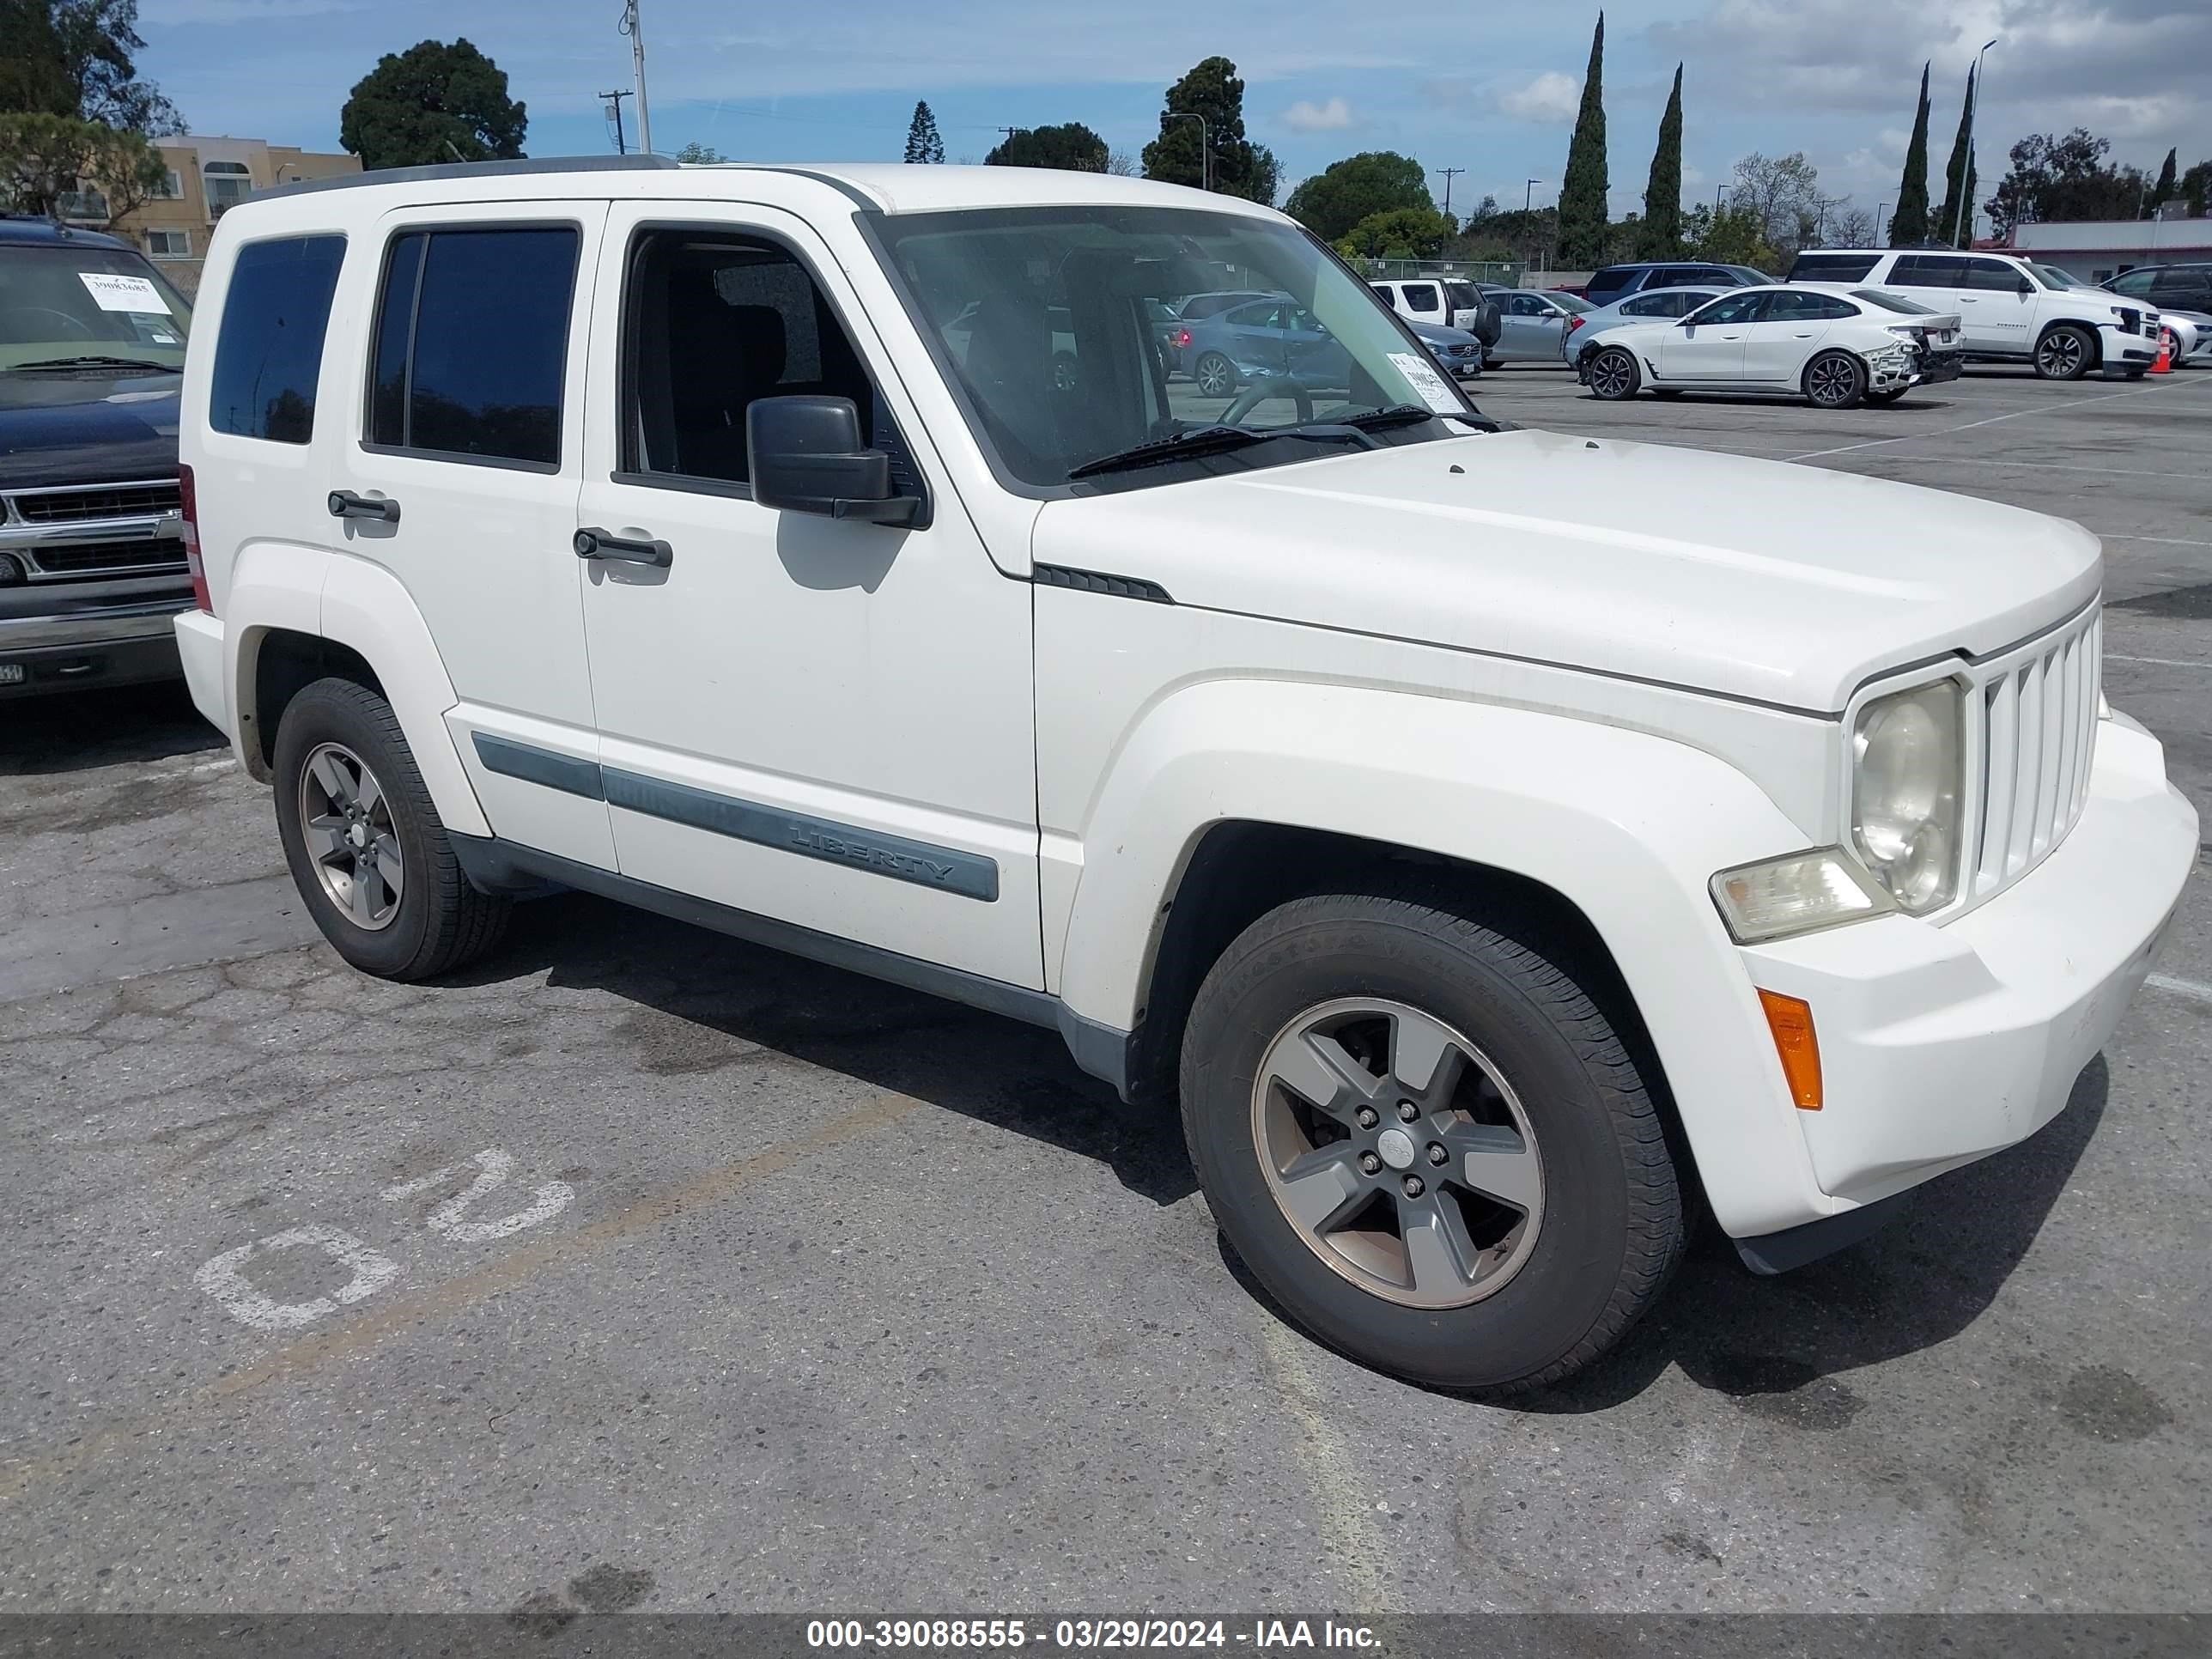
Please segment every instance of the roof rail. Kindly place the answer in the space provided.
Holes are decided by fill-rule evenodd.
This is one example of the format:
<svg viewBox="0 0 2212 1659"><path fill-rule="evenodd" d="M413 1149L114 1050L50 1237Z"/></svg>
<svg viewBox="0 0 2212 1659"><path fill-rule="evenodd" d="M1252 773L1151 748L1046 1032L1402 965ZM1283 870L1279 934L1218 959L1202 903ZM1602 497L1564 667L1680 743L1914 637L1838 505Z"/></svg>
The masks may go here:
<svg viewBox="0 0 2212 1659"><path fill-rule="evenodd" d="M273 196L401 183L471 178L553 173L674 169L682 165L672 158L655 154L531 158L441 164L376 170L285 185L263 194Z"/></svg>

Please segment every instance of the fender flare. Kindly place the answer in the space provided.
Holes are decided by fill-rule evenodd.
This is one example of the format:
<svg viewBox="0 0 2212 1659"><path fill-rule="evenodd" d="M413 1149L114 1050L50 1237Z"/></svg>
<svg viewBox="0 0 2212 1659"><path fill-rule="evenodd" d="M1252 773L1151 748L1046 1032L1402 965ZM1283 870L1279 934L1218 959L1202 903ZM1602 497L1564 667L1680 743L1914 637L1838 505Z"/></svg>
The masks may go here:
<svg viewBox="0 0 2212 1659"><path fill-rule="evenodd" d="M1537 711L1360 687L1218 679L1183 688L1157 703L1127 736L1090 810L1057 976L1058 994L1077 1016L1126 1031L1139 1024L1166 912L1194 849L1216 823L1249 821L1328 831L1506 871L1553 889L1581 909L1611 952L1652 1037L1717 1214L1731 1233L1753 1233L1843 1206L1820 1191L1750 976L1710 896L1715 872L1803 848L1807 837L1748 777L1711 754L1644 732Z"/></svg>
<svg viewBox="0 0 2212 1659"><path fill-rule="evenodd" d="M242 550L234 563L224 608L237 750L252 775L268 781L254 714L259 646L272 629L289 629L348 646L374 667L443 823L455 833L483 837L492 834L443 717L459 701L426 623L399 579L378 565L318 549L259 543Z"/></svg>

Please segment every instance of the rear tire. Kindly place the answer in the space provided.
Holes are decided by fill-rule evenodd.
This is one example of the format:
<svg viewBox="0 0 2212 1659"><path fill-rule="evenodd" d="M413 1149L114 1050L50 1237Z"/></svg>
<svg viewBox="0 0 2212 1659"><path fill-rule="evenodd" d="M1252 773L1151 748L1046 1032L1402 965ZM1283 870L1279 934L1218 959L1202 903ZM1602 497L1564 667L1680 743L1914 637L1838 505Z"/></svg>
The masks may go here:
<svg viewBox="0 0 2212 1659"><path fill-rule="evenodd" d="M1200 394L1207 398L1227 396L1235 391L1239 381L1234 366L1225 356L1217 351L1208 351L1198 359L1194 368L1193 377Z"/></svg>
<svg viewBox="0 0 2212 1659"><path fill-rule="evenodd" d="M1845 351L1832 350L1817 353L1805 368L1800 386L1809 403L1824 410L1847 410L1857 407L1866 398L1866 369L1856 357Z"/></svg>
<svg viewBox="0 0 2212 1659"><path fill-rule="evenodd" d="M464 875L392 711L383 697L352 681L325 678L306 687L284 708L272 762L280 836L294 879L317 926L349 964L375 976L409 982L450 972L494 948L505 929L511 902L481 892Z"/></svg>
<svg viewBox="0 0 2212 1659"><path fill-rule="evenodd" d="M1474 921L1445 890L1407 886L1294 900L1255 921L1216 962L1194 1001L1182 1055L1182 1113L1191 1157L1220 1231L1261 1283L1304 1328L1359 1361L1419 1382L1502 1396L1565 1378L1612 1347L1658 1294L1684 1247L1683 1200L1658 1113L1633 1059L1569 964L1535 948L1556 932L1526 918Z"/></svg>
<svg viewBox="0 0 2212 1659"><path fill-rule="evenodd" d="M2061 325L2048 330L2037 344L2033 359L2035 372L2041 378L2063 380L2077 380L2094 365L2097 356L2097 342L2087 331L2074 325Z"/></svg>
<svg viewBox="0 0 2212 1659"><path fill-rule="evenodd" d="M1618 346L1601 349L1591 361L1588 381L1594 397L1603 401L1622 401L1632 398L1641 386L1641 373L1632 353Z"/></svg>

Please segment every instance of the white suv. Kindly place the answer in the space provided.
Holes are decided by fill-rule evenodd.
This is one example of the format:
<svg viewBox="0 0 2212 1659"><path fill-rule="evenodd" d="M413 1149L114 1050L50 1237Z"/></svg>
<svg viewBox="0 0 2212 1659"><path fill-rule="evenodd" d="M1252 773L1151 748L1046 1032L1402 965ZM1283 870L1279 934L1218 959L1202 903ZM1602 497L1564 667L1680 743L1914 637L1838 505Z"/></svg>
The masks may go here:
<svg viewBox="0 0 2212 1659"><path fill-rule="evenodd" d="M1657 1293L1683 1247L1694 1188L1756 1269L1777 1271L1851 1241L1929 1177L2023 1139L2055 1115L2143 979L2197 851L2197 815L2166 780L2159 742L2100 698L2100 548L2081 527L1972 499L1734 457L1499 427L1480 416L1366 286L1294 222L1263 207L1140 180L1014 168L672 167L641 161L396 171L255 197L225 215L206 265L184 389L182 447L199 603L177 626L193 698L274 793L281 838L308 910L349 963L394 979L440 975L490 946L514 898L550 884L595 892L1059 1030L1079 1064L1132 1098L1175 1098L1218 1224L1262 1284L1315 1333L1376 1365L1433 1383L1502 1392L1563 1376L1607 1349ZM1161 374L1151 305L1228 268L1294 297L1328 348L1217 398Z"/></svg>
<svg viewBox="0 0 2212 1659"><path fill-rule="evenodd" d="M2157 310L2089 289L2057 284L2026 259L1983 252L1938 250L1809 250L1797 256L1787 279L1793 283L1839 283L1895 290L1939 312L1960 315L1963 354L1968 361L2029 362L2045 379L2075 380L2094 369L2136 380L2148 372L2157 355L2159 337Z"/></svg>

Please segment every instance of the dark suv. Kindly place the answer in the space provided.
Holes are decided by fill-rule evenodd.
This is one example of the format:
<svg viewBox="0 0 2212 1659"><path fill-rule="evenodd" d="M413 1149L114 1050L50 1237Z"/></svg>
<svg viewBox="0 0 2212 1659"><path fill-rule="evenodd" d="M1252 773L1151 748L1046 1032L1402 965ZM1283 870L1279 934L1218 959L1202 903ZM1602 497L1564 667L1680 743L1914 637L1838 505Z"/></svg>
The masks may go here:
<svg viewBox="0 0 2212 1659"><path fill-rule="evenodd" d="M1580 292L1595 306L1608 305L1632 294L1649 289L1672 287L1723 288L1765 285L1774 279L1747 266L1680 261L1626 263L1607 266L1596 271Z"/></svg>
<svg viewBox="0 0 2212 1659"><path fill-rule="evenodd" d="M170 617L193 602L182 520L176 433L190 305L129 242L38 219L0 216L0 696L171 678L181 672Z"/></svg>
<svg viewBox="0 0 2212 1659"><path fill-rule="evenodd" d="M2203 313L2212 313L2212 263L2188 263L2135 267L2102 284L2109 291L2150 302L2153 307Z"/></svg>

